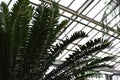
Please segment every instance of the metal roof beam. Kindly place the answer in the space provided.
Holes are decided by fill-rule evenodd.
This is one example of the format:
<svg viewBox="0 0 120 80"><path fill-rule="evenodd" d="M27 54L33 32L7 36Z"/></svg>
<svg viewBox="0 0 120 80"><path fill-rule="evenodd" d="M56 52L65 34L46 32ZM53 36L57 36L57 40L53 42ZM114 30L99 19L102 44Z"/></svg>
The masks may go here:
<svg viewBox="0 0 120 80"><path fill-rule="evenodd" d="M103 27L111 31L120 35L120 32L119 32L116 30L108 26L109 27L105 27L103 26L107 26L99 22L88 17L84 15L80 14L79 14L73 10L68 8L64 6L59 4L60 9L61 9L69 13L81 18L93 23L103 28ZM41 0L39 1L43 1L49 4L51 4L51 0ZM38 5L32 2L31 3L33 4L37 6L38 6Z"/></svg>

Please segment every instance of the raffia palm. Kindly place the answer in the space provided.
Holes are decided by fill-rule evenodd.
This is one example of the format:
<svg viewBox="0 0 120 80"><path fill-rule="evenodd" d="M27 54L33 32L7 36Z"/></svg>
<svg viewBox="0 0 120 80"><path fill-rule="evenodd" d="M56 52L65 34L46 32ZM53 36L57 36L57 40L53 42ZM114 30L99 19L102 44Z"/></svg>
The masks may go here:
<svg viewBox="0 0 120 80"><path fill-rule="evenodd" d="M11 10L9 10L8 6L3 2L1 3L0 8L0 60L0 80L84 80L85 78L94 74L93 69L108 66L108 65L101 63L109 60L113 57L108 57L100 58L90 57L92 54L109 46L111 42L107 42L107 40L104 40L100 38L88 42L84 45L80 45L78 46L79 48L75 50L74 50L73 54L69 55L69 59L68 57L62 64L55 66L55 67L52 71L48 73L50 67L53 66L56 59L66 48L69 44L78 39L84 38L88 36L82 31L75 32L75 33L70 36L72 37L67 38L60 43L57 44L53 46L52 44L56 41L56 38L60 31L68 22L67 20L63 20L60 24L59 21L59 8L57 4L57 3L52 2L54 3L50 6L49 6L43 2L36 8L32 7L29 2L28 0L18 0L13 6Z"/></svg>

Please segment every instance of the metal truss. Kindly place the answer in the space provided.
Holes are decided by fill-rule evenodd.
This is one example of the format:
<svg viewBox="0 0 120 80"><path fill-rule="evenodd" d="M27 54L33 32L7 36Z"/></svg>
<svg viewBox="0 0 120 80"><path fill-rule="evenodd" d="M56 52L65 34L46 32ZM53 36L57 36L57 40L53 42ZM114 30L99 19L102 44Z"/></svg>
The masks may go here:
<svg viewBox="0 0 120 80"><path fill-rule="evenodd" d="M100 10L100 12L94 16L94 18L91 18L86 15L89 14L92 9L94 9L101 1L102 0L97 0L99 1L95 3L97 4L93 4L95 5L85 14L82 13L95 1L98 1L96 0L87 0L83 3L81 7L78 8L78 10L74 10L69 7L76 1L74 0L72 0L70 4L67 7L61 4L59 4L62 0L57 0L57 1L59 5L60 9L61 10L64 12L60 13L61 16L67 19L69 19L69 21L70 21L68 25L66 26L65 27L61 33L58 37L57 40L61 41L61 39L59 39L59 36L64 35L66 30L75 22L76 22L76 26L75 24L70 31L69 30L67 34L66 32L66 35L70 34L70 32L72 32L75 27L80 24L85 26L80 30L85 30L85 28L89 27L91 30L86 34L90 34L93 31L97 31L97 33L91 37L88 41L96 37L99 33L103 33L108 35L108 36L107 40L108 39L112 42L114 42L119 41L116 43L112 45L114 46L110 48L109 47L107 51L100 51L96 53L95 53L94 57L95 56L101 53L104 53L104 55L110 55L114 56L112 55L116 56L115 59L111 60L111 62L107 63L113 65L114 67L114 69L110 70L112 69L104 69L104 71L115 72L113 73L118 73L120 69L120 60L116 60L119 58L120 58L120 55L116 54L116 51L120 49L120 36L119 38L120 32L115 29L115 27L119 22L120 24L120 21L118 21L115 25L111 27L112 26L108 26L102 23L101 22L94 19L95 18L105 9L109 3L104 6L104 8ZM71 51L73 51L73 49L76 45L80 45L78 44L83 40L80 40L76 43L72 43L74 46L72 48L68 49L66 49L67 51L58 61L57 59L55 64L58 64L62 62L62 58ZM51 4L51 1L53 0L39 0L45 2L48 4ZM103 28L104 28L112 32L113 34L105 32L106 31L100 30ZM38 4L31 2L29 2L33 5L38 6ZM68 13L72 15L73 16L68 16L63 13ZM83 20L88 21L87 25L84 21L83 23L82 20ZM117 48L112 51L110 50L112 49L117 46ZM118 5L112 10L114 10L120 5ZM109 14L106 15L106 17L110 15L111 13L110 11ZM111 23L114 19L114 18L110 21L108 22ZM89 25L92 24L91 23L95 25L93 26ZM98 27L102 28L101 29L96 28ZM62 39L63 39L66 37L64 36ZM77 19L80 18L80 20ZM101 57L103 56L98 56ZM119 13L118 14L119 16ZM107 27L104 27L105 26ZM109 52L110 51L112 52Z"/></svg>

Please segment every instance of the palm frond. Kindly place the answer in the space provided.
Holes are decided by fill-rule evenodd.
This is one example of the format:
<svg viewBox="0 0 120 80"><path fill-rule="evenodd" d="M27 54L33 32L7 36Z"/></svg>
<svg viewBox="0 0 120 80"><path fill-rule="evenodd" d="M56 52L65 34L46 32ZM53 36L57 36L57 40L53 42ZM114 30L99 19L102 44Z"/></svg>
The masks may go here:
<svg viewBox="0 0 120 80"><path fill-rule="evenodd" d="M80 39L84 38L88 36L85 32L81 31L78 31L74 33L69 37L68 36L65 40L61 40L61 42L54 45L53 45L60 34L63 28L67 25L68 21L69 20L64 20L60 22L59 21L60 14L59 13L59 8L58 3L52 2L51 6L43 2L36 8L35 8L31 5L30 4L29 0L18 0L13 6L11 10L10 11L8 7L3 1L0 5L0 57L0 80L62 80L83 79L94 74L95 73L92 73L93 69L104 67L112 67L103 63L113 58L108 56L109 57L100 58L92 57L93 53L104 49L109 46L110 46L111 43L104 39L100 38L93 40L90 41L83 45L79 45L77 49L74 50L72 54L71 53L67 59L62 64L55 66L54 65L56 58L61 54L63 54L63 51L73 42L78 39ZM50 66L54 66L54 68L48 73Z"/></svg>
<svg viewBox="0 0 120 80"><path fill-rule="evenodd" d="M9 50L10 52L9 48L10 44L9 46L9 34L7 32L7 27L8 17L9 11L6 4L3 2L2 1L0 8L1 6L0 19L0 79L5 80L9 79L10 75L10 57Z"/></svg>
<svg viewBox="0 0 120 80"><path fill-rule="evenodd" d="M106 40L103 40L99 38L100 39L96 39L92 41L88 42L84 45L80 46L78 50L77 48L71 56L70 54L70 57L66 59L66 61L62 64L57 67L57 68L52 70L51 73L46 76L48 78L52 77L50 76L55 76L63 70L64 70L68 67L73 66L73 63L76 64L77 60L81 66L83 67L82 64L80 64L80 60L84 60L88 61L86 60L87 56L93 56L91 55L95 52L103 49L110 45L110 42L106 42ZM92 60L88 62L88 63L92 61L96 61L95 65L96 64L98 64L102 62L105 61L112 59L114 57L106 57L108 58L103 58L103 61L101 58L100 60L98 59ZM96 66L90 69L95 69L93 68L98 67ZM76 70L75 68L77 67L75 65L74 70ZM89 66L87 65L86 65L87 67ZM103 67L102 64L101 66ZM74 72L76 71L72 71ZM98 63L97 62L98 60Z"/></svg>

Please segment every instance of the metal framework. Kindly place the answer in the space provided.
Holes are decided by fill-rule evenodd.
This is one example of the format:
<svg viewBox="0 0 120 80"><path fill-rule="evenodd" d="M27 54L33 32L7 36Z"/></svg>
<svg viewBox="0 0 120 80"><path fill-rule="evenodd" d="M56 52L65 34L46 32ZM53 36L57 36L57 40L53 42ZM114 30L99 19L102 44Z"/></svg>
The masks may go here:
<svg viewBox="0 0 120 80"><path fill-rule="evenodd" d="M86 42L92 39L98 38L99 37L103 37L103 34L105 34L109 37L106 38L109 39L113 44L111 45L113 46L106 49L107 50L100 51L94 54L93 56L102 57L110 55L112 55L117 56L114 59L106 63L114 66L114 69L103 69L105 72L105 70L111 72L118 73L120 69L120 55L119 51L120 47L120 36L119 38L120 32L116 29L116 25L120 23L120 19L118 19L118 20L115 24L111 26L107 25L108 24L112 23L113 20L120 15L120 12L106 24L103 24L102 21L101 21L106 9L107 9L109 4L115 0L107 0L106 3L102 0L82 0L82 2L79 0L53 0L59 3L59 5L61 13L60 12L61 18L59 19L68 19L69 21L68 25L66 26L65 27L61 33L58 38L58 42L59 42L67 36L68 36L75 31L80 30L82 30L86 32L91 37L88 37ZM72 52L76 46L77 45L81 44L79 43L84 43L84 41L86 40L82 39L78 41L75 41L77 42L71 44L71 46L66 49L63 55L60 56L57 60L57 62L58 64L62 62L62 60L64 60L66 56ZM105 18L112 14L112 12L116 9L120 7L120 6L118 3L113 9L113 11L111 11L103 17ZM49 4L51 4L51 0L41 0L39 1L43 1ZM32 2L30 3L37 6L39 6L36 3ZM104 31L103 28L108 30L108 32ZM74 8L74 6L71 5L76 5L76 8ZM100 19L96 19L100 17L102 18ZM103 5L102 7L99 5ZM98 9L96 9L97 8L95 7L100 8ZM95 8L96 10L96 12L94 12L95 10ZM92 17L90 16L91 14L92 16ZM78 6L79 3L79 8Z"/></svg>
<svg viewBox="0 0 120 80"><path fill-rule="evenodd" d="M93 56L102 57L110 55L112 55L117 56L114 59L106 63L114 66L114 69L104 69L105 72L105 70L107 71L117 73L120 71L120 35L120 31L117 30L116 25L120 24L120 16L119 18L120 12L118 11L114 17L110 18L110 19L106 24L102 23L102 19L103 20L111 15L112 15L113 11L117 10L115 9L120 9L120 4L116 1L120 1L118 0L83 0L55 0L53 1L58 2L60 9L60 16L61 14L60 20L64 19L68 19L69 21L69 23L65 27L61 33L58 37L57 41L59 42L62 40L60 39L65 39L66 36L68 36L75 31L80 30L78 31L82 30L86 32L89 36L86 40L82 39L73 43L65 50L63 55L62 55L57 59L57 63L61 63L65 58L68 54L70 54L75 48L77 44L78 46L81 42L83 44L88 41L92 39L94 39L100 37L104 37L104 34L107 35L107 39L113 43L112 46L102 51L100 51L94 54ZM116 4L112 10L107 14L104 16L106 9L108 9L108 6L112 6L110 4L113 2L117 3ZM51 4L51 1L53 0L38 0L39 2L43 1L47 3L47 4ZM37 6L39 5L32 0L30 0L30 3L33 5ZM117 21L115 21L114 20L117 18ZM113 20L115 23L113 25ZM107 32L105 31L104 30L104 29L108 31ZM112 26L109 25L112 24Z"/></svg>

